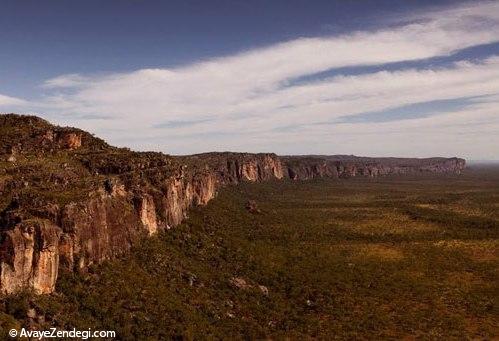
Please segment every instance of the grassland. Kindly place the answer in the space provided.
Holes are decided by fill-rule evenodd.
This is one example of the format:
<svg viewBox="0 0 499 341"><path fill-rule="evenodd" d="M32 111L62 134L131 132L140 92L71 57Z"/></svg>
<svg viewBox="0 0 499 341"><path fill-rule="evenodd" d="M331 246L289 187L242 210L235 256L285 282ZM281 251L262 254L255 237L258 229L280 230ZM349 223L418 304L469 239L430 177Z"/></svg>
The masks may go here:
<svg viewBox="0 0 499 341"><path fill-rule="evenodd" d="M297 182L288 181L241 185L223 190L208 206L193 210L188 220L180 226L143 241L130 255L91 269L87 275L63 274L58 284L58 293L48 296L33 297L27 293L2 299L0 319L3 329L25 323L28 309L35 308L38 316L29 322L39 327L111 329L117 331L120 339L156 340L174 337L189 339L250 339L261 338L380 339L418 338L427 339L458 338L494 339L498 337L499 167L472 168L461 175L367 178ZM244 206L250 198L258 203L261 213L249 213Z"/></svg>

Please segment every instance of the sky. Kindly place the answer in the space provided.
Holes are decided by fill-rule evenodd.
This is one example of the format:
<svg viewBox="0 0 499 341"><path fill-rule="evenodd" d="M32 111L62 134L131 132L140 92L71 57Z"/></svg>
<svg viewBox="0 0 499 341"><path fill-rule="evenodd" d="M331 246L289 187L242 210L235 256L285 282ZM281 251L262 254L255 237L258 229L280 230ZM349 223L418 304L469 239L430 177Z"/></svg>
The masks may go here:
<svg viewBox="0 0 499 341"><path fill-rule="evenodd" d="M457 156L473 160L499 160L499 1L406 1L384 0L332 1L264 0L164 1L114 0L58 1L0 0L0 112L35 114L56 124L74 126L91 132L114 145L173 154L187 154L211 151L274 152L281 154L352 154L366 156L404 156L408 157Z"/></svg>

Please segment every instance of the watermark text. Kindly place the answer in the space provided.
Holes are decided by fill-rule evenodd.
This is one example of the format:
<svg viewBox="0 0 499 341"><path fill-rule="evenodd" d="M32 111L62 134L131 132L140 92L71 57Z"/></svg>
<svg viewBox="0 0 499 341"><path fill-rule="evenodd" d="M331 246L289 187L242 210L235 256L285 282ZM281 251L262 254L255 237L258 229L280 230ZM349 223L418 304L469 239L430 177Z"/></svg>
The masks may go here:
<svg viewBox="0 0 499 341"><path fill-rule="evenodd" d="M75 338L84 340L92 338L107 338L107 339L116 337L116 331L92 331L91 329L87 330L79 330L75 329L69 330L59 330L56 328L51 328L47 330L29 330L25 328L21 328L20 330L12 329L9 331L9 335L13 338L25 338L43 340L41 339L56 338Z"/></svg>

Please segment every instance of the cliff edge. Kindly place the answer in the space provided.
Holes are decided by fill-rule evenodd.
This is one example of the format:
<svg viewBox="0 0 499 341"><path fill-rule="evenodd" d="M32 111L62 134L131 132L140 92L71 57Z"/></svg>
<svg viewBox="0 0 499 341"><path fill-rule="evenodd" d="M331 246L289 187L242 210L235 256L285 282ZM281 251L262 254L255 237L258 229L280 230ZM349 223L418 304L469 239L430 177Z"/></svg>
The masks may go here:
<svg viewBox="0 0 499 341"><path fill-rule="evenodd" d="M457 158L404 159L400 158L366 158L351 156L278 156L274 154L224 153L210 153L178 157L152 152L135 152L125 148L116 148L82 130L55 126L38 117L8 114L0 116L0 292L11 293L27 288L39 293L49 293L54 291L59 270L84 271L91 265L116 257L128 251L140 238L177 225L186 217L190 207L204 205L215 196L220 187L240 183L287 179L302 180L324 177L345 178L356 176L377 176L393 174L414 174L424 172L460 172L465 166L465 160Z"/></svg>

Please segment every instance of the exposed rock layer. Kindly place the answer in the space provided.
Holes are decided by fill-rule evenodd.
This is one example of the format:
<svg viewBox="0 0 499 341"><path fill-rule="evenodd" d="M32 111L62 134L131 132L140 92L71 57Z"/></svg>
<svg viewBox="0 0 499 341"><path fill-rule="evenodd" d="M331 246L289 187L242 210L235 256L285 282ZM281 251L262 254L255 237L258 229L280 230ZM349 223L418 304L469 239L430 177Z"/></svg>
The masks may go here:
<svg viewBox="0 0 499 341"><path fill-rule="evenodd" d="M465 167L465 161L457 158L406 159L384 158L362 158L350 156L295 156L279 157L275 154L211 153L180 157L173 157L159 153L139 153L113 147L79 129L55 127L37 117L11 115L0 115L0 166L0 210L0 290L9 294L28 287L38 293L49 293L53 291L59 270L84 271L90 266L127 252L141 238L176 225L186 218L190 206L204 205L215 196L220 187L245 181L252 182L286 179L301 180L323 177L377 176L382 175L427 172L459 172Z"/></svg>

